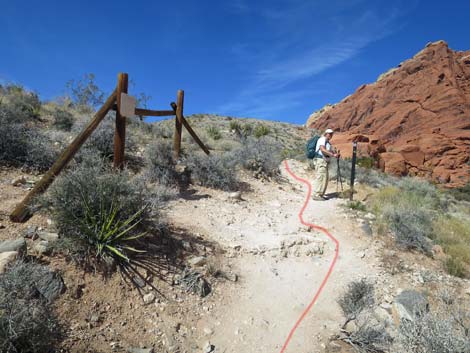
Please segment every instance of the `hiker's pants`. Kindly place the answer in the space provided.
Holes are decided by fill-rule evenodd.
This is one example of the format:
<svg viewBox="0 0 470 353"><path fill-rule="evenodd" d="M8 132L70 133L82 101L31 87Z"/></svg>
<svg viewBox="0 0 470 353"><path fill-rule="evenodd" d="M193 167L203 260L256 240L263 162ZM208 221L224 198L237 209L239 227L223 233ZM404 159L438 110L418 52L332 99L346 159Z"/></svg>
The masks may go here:
<svg viewBox="0 0 470 353"><path fill-rule="evenodd" d="M314 160L315 166L315 170L316 174L314 188L314 196L323 196L325 193L327 188L328 182L328 164L326 160L322 158L315 158Z"/></svg>

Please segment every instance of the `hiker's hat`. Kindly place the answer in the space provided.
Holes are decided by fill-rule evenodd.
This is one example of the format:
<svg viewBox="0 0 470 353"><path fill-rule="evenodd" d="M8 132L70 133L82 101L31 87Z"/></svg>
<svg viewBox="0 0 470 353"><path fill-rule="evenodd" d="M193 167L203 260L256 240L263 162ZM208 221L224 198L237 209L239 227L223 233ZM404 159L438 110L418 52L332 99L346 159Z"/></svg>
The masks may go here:
<svg viewBox="0 0 470 353"><path fill-rule="evenodd" d="M331 134L335 132L332 130L333 129L328 128L327 130L326 128L325 134Z"/></svg>

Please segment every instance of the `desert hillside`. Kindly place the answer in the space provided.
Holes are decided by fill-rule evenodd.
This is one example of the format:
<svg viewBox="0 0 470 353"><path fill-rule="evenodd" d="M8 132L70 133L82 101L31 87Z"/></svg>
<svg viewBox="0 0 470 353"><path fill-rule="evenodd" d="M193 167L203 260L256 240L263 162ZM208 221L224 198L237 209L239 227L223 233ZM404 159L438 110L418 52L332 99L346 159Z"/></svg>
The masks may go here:
<svg viewBox="0 0 470 353"><path fill-rule="evenodd" d="M50 187L30 204L31 217L23 223L11 221L11 211L40 181L63 151L97 113L86 88L74 95L47 102L17 84L0 86L0 353L34 352L147 353L372 353L450 353L470 351L470 206L469 187L442 189L421 179L392 177L373 168L358 166L354 193L347 185L352 164L344 159L330 164L330 181L325 200L311 200L310 190L316 175L303 151L309 131L301 126L277 122L202 114L187 117L188 123L207 146L211 155L205 155L184 129L179 159L173 154L174 118L146 124L137 117L128 118L126 130L125 169L113 168L115 120L117 114L111 110Z"/></svg>
<svg viewBox="0 0 470 353"><path fill-rule="evenodd" d="M354 138L363 143L363 153L374 157L385 172L397 175L414 175L426 177L430 180L450 186L462 186L470 181L470 51L455 51L449 48L446 42L440 41L429 44L412 58L403 62L379 77L377 82L360 86L354 93L335 105L327 106L310 117L306 126L321 129L331 127L340 133L335 137L336 142L346 153L350 153L350 143Z"/></svg>

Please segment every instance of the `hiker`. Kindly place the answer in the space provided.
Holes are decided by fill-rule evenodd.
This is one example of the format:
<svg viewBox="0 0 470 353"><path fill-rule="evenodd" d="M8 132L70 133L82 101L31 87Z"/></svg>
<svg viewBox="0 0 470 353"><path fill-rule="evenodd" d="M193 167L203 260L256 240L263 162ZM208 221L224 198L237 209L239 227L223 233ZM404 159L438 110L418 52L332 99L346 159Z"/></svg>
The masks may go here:
<svg viewBox="0 0 470 353"><path fill-rule="evenodd" d="M314 165L316 172L316 174L313 199L318 201L325 200L325 193L327 188L328 182L328 165L330 161L330 158L339 158L340 156L332 147L330 141L333 136L334 131L331 129L327 129L324 133L318 140L316 144L315 150Z"/></svg>

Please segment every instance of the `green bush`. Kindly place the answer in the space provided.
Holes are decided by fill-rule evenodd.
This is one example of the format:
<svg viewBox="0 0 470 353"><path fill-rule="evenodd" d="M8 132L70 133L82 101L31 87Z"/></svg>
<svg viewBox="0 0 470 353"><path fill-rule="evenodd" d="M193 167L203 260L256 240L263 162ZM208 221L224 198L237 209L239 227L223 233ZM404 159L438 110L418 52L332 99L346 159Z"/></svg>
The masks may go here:
<svg viewBox="0 0 470 353"><path fill-rule="evenodd" d="M270 132L269 126L268 128L267 126L260 124L259 124L254 128L253 132L253 135L257 138L268 135Z"/></svg>
<svg viewBox="0 0 470 353"><path fill-rule="evenodd" d="M13 123L24 123L37 120L40 117L41 103L37 94L27 91L23 87L16 85L8 85L4 87L2 86L0 90L0 116L2 117L2 121Z"/></svg>
<svg viewBox="0 0 470 353"><path fill-rule="evenodd" d="M214 140L218 140L222 138L222 136L219 129L215 128L217 127L209 126L206 131L209 136L210 137Z"/></svg>
<svg viewBox="0 0 470 353"><path fill-rule="evenodd" d="M61 108L57 108L53 113L53 126L58 129L60 130L69 131L71 130L74 124L74 118L72 114L68 111L65 109Z"/></svg>
<svg viewBox="0 0 470 353"><path fill-rule="evenodd" d="M0 353L32 352L52 352L62 336L61 328L49 302L41 294L37 288L37 284L48 269L36 263L28 263L20 261L16 263L0 276Z"/></svg>
<svg viewBox="0 0 470 353"><path fill-rule="evenodd" d="M433 224L433 233L436 242L441 245L445 252L449 257L445 263L446 268L449 273L455 276L462 277L468 277L469 273L468 269L470 266L470 222L463 218L461 218L449 215L445 216L442 216L435 220Z"/></svg>
<svg viewBox="0 0 470 353"><path fill-rule="evenodd" d="M357 160L357 166L367 169L370 169L374 167L376 163L375 162L374 158L370 157L359 157Z"/></svg>
<svg viewBox="0 0 470 353"><path fill-rule="evenodd" d="M461 201L465 201L470 202L470 183L468 183L464 186L450 189L448 191L456 200Z"/></svg>
<svg viewBox="0 0 470 353"><path fill-rule="evenodd" d="M240 132L242 128L240 123L238 121L232 120L231 122L230 120L229 127L231 131Z"/></svg>
<svg viewBox="0 0 470 353"><path fill-rule="evenodd" d="M222 155L216 154L206 155L198 153L193 153L186 158L186 161L191 172L191 177L195 179L199 184L207 187L224 190L232 190L237 188L238 184L238 180L236 174L236 165L231 157L230 152Z"/></svg>
<svg viewBox="0 0 470 353"><path fill-rule="evenodd" d="M124 261L129 261L129 255L137 251L133 246L134 241L143 235L142 230L143 223L148 220L150 215L149 202L145 196L146 192L144 186L131 179L126 171L118 172L110 168L101 160L95 158L85 160L68 173L60 177L51 187L48 198L52 208L52 214L60 233L66 239L65 244L73 245L69 252L82 261L90 254L98 259Z"/></svg>
<svg viewBox="0 0 470 353"><path fill-rule="evenodd" d="M364 205L361 201L348 201L347 206L349 208L353 210L362 211L366 211L367 207L366 209L365 203Z"/></svg>

